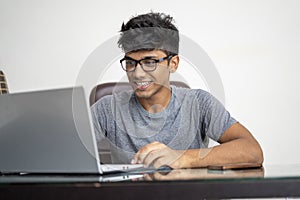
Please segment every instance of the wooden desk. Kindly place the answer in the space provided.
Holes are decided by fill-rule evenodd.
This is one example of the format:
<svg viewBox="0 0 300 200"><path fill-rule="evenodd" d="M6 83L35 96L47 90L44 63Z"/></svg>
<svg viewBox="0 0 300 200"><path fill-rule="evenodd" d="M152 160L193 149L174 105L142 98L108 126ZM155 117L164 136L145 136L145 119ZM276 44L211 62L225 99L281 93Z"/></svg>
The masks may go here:
<svg viewBox="0 0 300 200"><path fill-rule="evenodd" d="M226 171L213 171L205 169L181 170L172 171L167 174L154 174L141 178L135 180L119 182L102 182L109 180L109 177L93 176L69 176L65 175L55 176L28 176L4 176L0 177L0 199L92 199L145 199L192 199L215 198L262 198L285 197L300 197L300 165L283 165L279 166L266 166L261 169ZM128 174L120 174L126 179Z"/></svg>

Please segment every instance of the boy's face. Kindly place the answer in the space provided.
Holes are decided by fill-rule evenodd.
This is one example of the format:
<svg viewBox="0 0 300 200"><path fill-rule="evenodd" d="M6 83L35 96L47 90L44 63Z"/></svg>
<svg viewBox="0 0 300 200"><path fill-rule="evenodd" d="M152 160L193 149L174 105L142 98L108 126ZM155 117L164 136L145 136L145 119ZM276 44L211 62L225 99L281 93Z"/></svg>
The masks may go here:
<svg viewBox="0 0 300 200"><path fill-rule="evenodd" d="M169 80L170 72L176 71L178 64L172 60L178 61L178 56L170 58L170 63L168 66L168 59L156 64L158 65L154 71L148 72L144 71L138 63L135 70L131 72L127 72L127 76L130 83L135 93L138 98L150 98L154 96L154 95L165 94L162 92L169 88ZM135 60L140 60L145 58L149 58L158 59L163 58L167 56L165 52L160 50L155 50L151 51L144 51L130 52L125 55Z"/></svg>

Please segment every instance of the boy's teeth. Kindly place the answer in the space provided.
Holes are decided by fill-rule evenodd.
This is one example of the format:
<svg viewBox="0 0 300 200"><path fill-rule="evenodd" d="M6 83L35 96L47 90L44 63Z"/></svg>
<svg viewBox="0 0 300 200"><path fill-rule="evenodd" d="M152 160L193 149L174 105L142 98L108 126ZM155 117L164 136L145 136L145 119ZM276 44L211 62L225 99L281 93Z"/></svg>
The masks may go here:
<svg viewBox="0 0 300 200"><path fill-rule="evenodd" d="M140 86L144 86L150 83L151 82L137 82L137 85Z"/></svg>

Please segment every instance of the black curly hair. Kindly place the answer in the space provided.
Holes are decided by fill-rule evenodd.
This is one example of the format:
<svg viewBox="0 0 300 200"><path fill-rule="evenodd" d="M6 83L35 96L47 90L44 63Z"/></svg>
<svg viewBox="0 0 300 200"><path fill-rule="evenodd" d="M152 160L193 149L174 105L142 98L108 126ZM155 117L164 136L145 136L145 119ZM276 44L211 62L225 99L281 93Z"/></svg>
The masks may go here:
<svg viewBox="0 0 300 200"><path fill-rule="evenodd" d="M121 35L118 42L119 47L123 49L125 53L134 51L145 50L150 50L159 49L165 51L169 55L174 55L178 54L179 44L179 32L177 28L173 23L173 18L169 15L162 13L157 13L151 12L146 14L142 14L131 18L125 25L124 21L121 27Z"/></svg>

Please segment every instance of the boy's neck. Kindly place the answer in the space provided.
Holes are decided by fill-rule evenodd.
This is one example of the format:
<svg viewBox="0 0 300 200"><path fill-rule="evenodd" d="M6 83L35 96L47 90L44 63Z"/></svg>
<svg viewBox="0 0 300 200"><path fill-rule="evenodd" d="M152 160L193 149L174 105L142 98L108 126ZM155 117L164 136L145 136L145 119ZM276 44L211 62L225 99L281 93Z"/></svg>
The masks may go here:
<svg viewBox="0 0 300 200"><path fill-rule="evenodd" d="M152 96L150 97L152 98L141 98L137 97L137 98L139 102L143 107L146 110L150 113L156 113L161 112L167 108L171 99L172 93L171 88L164 88L163 91L161 91L158 93Z"/></svg>

